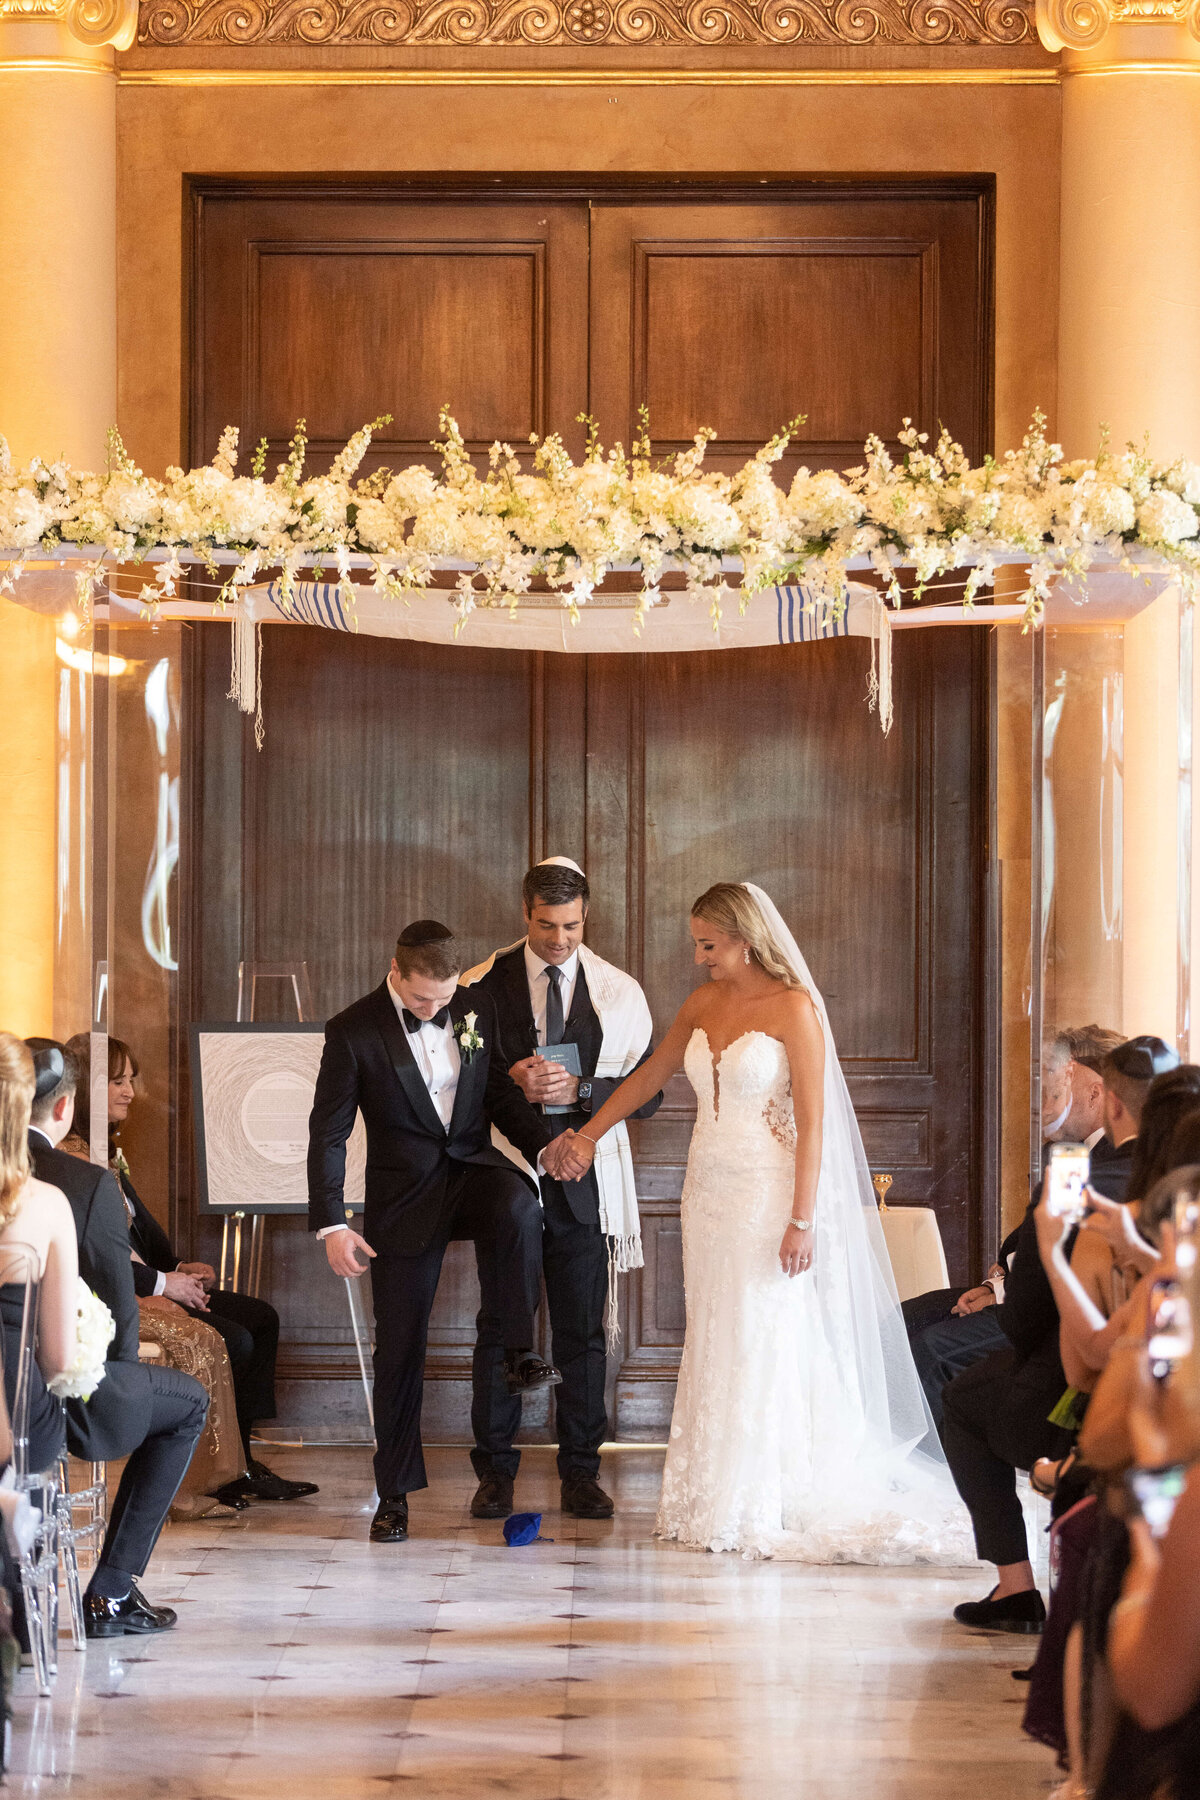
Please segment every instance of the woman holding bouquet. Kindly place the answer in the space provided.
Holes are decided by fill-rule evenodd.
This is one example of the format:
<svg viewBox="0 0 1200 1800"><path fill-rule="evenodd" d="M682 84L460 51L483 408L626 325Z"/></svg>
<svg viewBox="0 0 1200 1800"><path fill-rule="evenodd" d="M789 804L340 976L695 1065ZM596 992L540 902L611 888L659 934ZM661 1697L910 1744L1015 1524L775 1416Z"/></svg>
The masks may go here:
<svg viewBox="0 0 1200 1800"><path fill-rule="evenodd" d="M28 1132L36 1082L33 1057L21 1039L0 1030L0 1331L3 1343L4 1383L10 1417L14 1413L26 1270L37 1280L37 1341L28 1419L28 1469L35 1473L54 1466L66 1443L62 1404L45 1385L75 1363L78 1296L77 1242L73 1214L62 1192L32 1176L28 1150Z"/></svg>

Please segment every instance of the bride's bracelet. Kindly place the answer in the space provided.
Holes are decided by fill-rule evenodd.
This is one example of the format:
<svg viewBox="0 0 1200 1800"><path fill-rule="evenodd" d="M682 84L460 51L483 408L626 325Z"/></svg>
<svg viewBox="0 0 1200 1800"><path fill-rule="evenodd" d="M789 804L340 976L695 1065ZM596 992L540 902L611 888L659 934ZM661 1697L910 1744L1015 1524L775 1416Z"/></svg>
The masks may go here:
<svg viewBox="0 0 1200 1800"><path fill-rule="evenodd" d="M794 1217L789 1220L790 1227L802 1232L812 1231L812 1221L805 1219L798 1219Z"/></svg>

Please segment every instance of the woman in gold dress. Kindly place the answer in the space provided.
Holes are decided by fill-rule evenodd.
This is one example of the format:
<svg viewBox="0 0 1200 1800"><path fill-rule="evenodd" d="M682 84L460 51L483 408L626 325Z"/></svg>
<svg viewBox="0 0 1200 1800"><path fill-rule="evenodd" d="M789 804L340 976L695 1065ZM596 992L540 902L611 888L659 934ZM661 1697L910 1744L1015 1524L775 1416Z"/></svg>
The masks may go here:
<svg viewBox="0 0 1200 1800"><path fill-rule="evenodd" d="M210 1396L208 1419L172 1508L172 1519L198 1518L219 1511L241 1510L248 1502L232 1503L216 1498L216 1490L246 1475L245 1458L238 1425L233 1381L226 1345L216 1331L165 1295L139 1297L139 1339L158 1345L164 1362L199 1379ZM68 1046L79 1065L74 1127L59 1148L86 1160L90 1160L90 1039L85 1033L71 1039ZM125 1184L129 1166L109 1124L109 1163L129 1207ZM108 1041L110 1083L126 1078L128 1059L127 1047L112 1037ZM131 1246L131 1259L140 1260Z"/></svg>

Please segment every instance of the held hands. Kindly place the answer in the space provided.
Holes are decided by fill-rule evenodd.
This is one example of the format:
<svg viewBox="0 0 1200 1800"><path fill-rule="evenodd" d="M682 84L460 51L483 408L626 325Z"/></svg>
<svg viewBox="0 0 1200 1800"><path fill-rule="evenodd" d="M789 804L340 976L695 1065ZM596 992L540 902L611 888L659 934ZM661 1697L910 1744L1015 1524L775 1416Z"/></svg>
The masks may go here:
<svg viewBox="0 0 1200 1800"><path fill-rule="evenodd" d="M209 1304L207 1295L201 1281L192 1273L178 1269L165 1275L163 1294L169 1299L186 1308L193 1308L200 1311L207 1311Z"/></svg>
<svg viewBox="0 0 1200 1800"><path fill-rule="evenodd" d="M376 1253L361 1235L348 1228L332 1232L323 1240L329 1265L335 1274L342 1278L358 1278L367 1271L368 1261L360 1260L358 1252L362 1252L366 1258L373 1259Z"/></svg>
<svg viewBox="0 0 1200 1800"><path fill-rule="evenodd" d="M541 1153L541 1165L551 1177L559 1181L576 1181L582 1178L592 1166L596 1148L595 1143L587 1136L568 1130L551 1140Z"/></svg>
<svg viewBox="0 0 1200 1800"><path fill-rule="evenodd" d="M176 1273L189 1275L195 1277L207 1289L211 1290L216 1284L216 1272L212 1266L202 1262L177 1263Z"/></svg>
<svg viewBox="0 0 1200 1800"><path fill-rule="evenodd" d="M985 1284L965 1291L951 1310L954 1316L965 1317L998 1303L996 1293L992 1286ZM996 1264L989 1272L989 1276L1002 1276L1004 1272Z"/></svg>
<svg viewBox="0 0 1200 1800"><path fill-rule="evenodd" d="M529 1103L537 1105L574 1105L578 1098L579 1078L571 1074L561 1065L542 1057L532 1056L515 1063L509 1070L510 1078L520 1087Z"/></svg>
<svg viewBox="0 0 1200 1800"><path fill-rule="evenodd" d="M801 1231L789 1224L785 1231L780 1248L779 1256L782 1272L790 1278L811 1269L813 1261L813 1230Z"/></svg>

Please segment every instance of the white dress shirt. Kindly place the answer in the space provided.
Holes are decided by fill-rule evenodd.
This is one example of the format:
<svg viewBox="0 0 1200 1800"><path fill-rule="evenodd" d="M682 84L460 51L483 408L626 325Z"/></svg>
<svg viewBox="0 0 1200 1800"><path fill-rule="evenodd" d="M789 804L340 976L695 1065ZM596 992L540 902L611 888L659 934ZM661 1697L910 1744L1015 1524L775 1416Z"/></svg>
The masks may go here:
<svg viewBox="0 0 1200 1800"><path fill-rule="evenodd" d="M461 1058L452 1020L448 1019L442 1027L431 1020L422 1022L420 1030L409 1034L403 1017L404 1005L388 977L388 990L417 1066L444 1127L449 1128L461 1067Z"/></svg>
<svg viewBox="0 0 1200 1800"><path fill-rule="evenodd" d="M559 989L561 995L564 1026L569 1019L579 967L578 951L574 952L562 965L549 965L535 953L526 940L524 954L530 998L538 1045L544 1047L546 1040L546 1016L549 985L547 971L550 966L557 967L560 977Z"/></svg>

